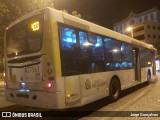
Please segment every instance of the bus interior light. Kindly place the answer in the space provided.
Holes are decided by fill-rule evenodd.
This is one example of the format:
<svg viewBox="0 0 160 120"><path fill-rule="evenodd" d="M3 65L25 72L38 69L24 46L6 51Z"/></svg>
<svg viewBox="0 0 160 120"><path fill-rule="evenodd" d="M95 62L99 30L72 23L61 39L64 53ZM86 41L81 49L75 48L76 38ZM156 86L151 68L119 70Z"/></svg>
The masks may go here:
<svg viewBox="0 0 160 120"><path fill-rule="evenodd" d="M86 46L91 46L92 44L88 42L87 42L82 45Z"/></svg>

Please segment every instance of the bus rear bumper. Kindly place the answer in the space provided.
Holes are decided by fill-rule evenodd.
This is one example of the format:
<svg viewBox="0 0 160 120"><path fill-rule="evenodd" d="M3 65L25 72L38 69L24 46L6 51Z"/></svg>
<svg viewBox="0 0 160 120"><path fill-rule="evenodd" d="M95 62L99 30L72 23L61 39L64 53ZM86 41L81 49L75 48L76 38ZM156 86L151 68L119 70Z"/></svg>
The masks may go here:
<svg viewBox="0 0 160 120"><path fill-rule="evenodd" d="M54 92L40 91L34 91L24 92L26 93L22 92L18 92L18 90L9 89L5 89L5 91L6 99L11 102L15 102L14 103L30 107L42 108L51 109L63 109L65 108L65 104L64 93L62 92L56 92L52 93Z"/></svg>

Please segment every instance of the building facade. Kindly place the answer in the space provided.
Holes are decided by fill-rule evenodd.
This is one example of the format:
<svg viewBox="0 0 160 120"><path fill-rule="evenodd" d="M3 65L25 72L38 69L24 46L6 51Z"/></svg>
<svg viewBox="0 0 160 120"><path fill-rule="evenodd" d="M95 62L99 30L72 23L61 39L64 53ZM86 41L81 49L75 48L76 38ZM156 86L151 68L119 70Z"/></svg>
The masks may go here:
<svg viewBox="0 0 160 120"><path fill-rule="evenodd" d="M160 53L160 10L158 8L155 8L148 10L144 12L137 14L130 12L129 16L125 19L119 22L114 24L113 29L118 32L122 34L125 34L129 36L133 36L133 38L146 42L153 45L156 49L157 48L159 55ZM127 29L129 27L133 28L132 29L132 31L128 32ZM132 32L132 35L131 33Z"/></svg>

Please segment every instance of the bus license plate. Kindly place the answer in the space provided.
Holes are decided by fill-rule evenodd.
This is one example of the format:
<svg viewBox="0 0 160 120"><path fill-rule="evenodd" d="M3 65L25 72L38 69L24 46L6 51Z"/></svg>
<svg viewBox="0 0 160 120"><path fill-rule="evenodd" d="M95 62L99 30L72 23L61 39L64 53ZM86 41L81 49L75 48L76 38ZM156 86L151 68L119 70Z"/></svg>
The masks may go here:
<svg viewBox="0 0 160 120"><path fill-rule="evenodd" d="M26 73L39 73L39 66L28 66L30 67L26 67L25 70Z"/></svg>

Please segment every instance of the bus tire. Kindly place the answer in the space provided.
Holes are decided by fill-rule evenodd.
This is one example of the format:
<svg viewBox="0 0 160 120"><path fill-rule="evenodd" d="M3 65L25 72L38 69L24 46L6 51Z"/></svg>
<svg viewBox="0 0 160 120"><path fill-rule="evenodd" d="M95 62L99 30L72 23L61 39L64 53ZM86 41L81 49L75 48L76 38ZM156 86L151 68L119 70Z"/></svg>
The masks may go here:
<svg viewBox="0 0 160 120"><path fill-rule="evenodd" d="M119 80L117 78L113 78L110 83L109 90L109 96L112 102L117 101L119 99L121 91L121 86Z"/></svg>

